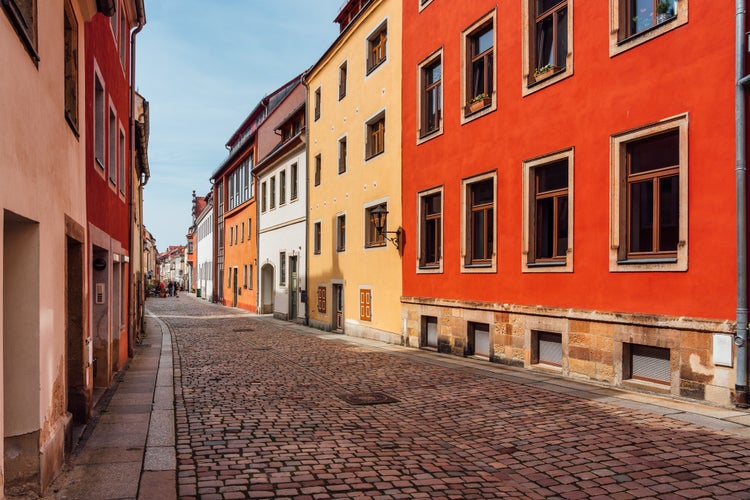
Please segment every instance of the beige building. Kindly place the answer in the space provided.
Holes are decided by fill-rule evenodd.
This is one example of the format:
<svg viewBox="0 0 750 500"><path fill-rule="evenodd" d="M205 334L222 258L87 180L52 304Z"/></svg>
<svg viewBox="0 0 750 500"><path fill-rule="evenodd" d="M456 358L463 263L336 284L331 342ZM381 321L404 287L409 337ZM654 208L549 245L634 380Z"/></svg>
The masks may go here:
<svg viewBox="0 0 750 500"><path fill-rule="evenodd" d="M0 289L0 333L2 352L0 427L5 431L0 446L4 459L0 464L0 489L7 495L17 487L28 487L39 492L47 486L62 466L66 444L70 434L74 406L80 403L82 387L90 386L92 374L87 359L87 270L83 260L86 246L85 140L83 67L84 24L98 12L95 0L63 0L31 2L7 0L0 9L0 128L0 238L0 272L3 280ZM81 382L77 387L67 381Z"/></svg>
<svg viewBox="0 0 750 500"><path fill-rule="evenodd" d="M336 19L342 28L339 37L311 69L306 79L308 90L308 256L307 305L310 325L394 343L402 343L401 304L401 164L401 2L394 0L376 0L369 2L351 0L345 4ZM383 232L378 231L379 220L383 222Z"/></svg>

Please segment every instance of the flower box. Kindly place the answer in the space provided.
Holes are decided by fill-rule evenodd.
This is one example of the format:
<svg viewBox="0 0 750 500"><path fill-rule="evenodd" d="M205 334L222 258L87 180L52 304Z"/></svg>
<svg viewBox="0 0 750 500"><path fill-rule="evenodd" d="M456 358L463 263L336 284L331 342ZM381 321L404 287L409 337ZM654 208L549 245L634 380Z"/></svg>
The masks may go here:
<svg viewBox="0 0 750 500"><path fill-rule="evenodd" d="M478 111L490 105L493 100L489 97L485 97L480 99L472 101L467 104L467 110L470 114Z"/></svg>

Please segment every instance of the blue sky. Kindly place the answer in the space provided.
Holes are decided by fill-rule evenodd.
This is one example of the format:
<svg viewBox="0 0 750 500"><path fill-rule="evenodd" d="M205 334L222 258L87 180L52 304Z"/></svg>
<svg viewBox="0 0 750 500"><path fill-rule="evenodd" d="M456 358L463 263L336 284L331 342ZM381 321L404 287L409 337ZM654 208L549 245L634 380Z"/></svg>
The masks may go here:
<svg viewBox="0 0 750 500"><path fill-rule="evenodd" d="M225 144L230 136L262 98L316 62L338 35L338 25L333 22L344 0L150 0L145 3L147 24L136 40L136 88L150 102L150 127L149 158L151 177L144 191L145 225L156 239L158 250L163 251L170 245L185 244L185 236L191 221L192 190L203 197L210 188L209 178L226 156Z"/></svg>

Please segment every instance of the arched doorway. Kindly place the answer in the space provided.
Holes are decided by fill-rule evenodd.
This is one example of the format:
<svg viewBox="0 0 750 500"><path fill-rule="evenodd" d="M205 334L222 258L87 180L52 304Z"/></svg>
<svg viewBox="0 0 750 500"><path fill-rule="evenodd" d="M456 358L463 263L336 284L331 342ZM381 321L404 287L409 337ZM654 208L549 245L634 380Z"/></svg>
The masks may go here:
<svg viewBox="0 0 750 500"><path fill-rule="evenodd" d="M269 314L274 312L274 268L272 264L267 263L262 266L261 273L261 306L260 310L261 314Z"/></svg>

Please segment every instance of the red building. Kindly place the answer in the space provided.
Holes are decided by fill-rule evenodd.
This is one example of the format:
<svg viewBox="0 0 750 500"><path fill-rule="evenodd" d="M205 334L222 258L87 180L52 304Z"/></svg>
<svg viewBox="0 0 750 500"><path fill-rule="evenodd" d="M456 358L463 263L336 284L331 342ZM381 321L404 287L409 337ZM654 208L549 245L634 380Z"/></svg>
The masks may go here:
<svg viewBox="0 0 750 500"><path fill-rule="evenodd" d="M403 312L412 345L613 384L730 404L737 379L734 344L736 295L735 132L735 8L728 2L719 6L691 0L642 2L553 0L545 2L475 0L457 9L444 1L404 1L403 72L403 211L407 242L403 262Z"/></svg>
<svg viewBox="0 0 750 500"><path fill-rule="evenodd" d="M105 7L85 25L86 146L86 182L88 230L88 257L93 270L91 276L91 301L89 309L90 330L92 337L93 388L107 388L114 373L123 367L128 358L130 341L128 325L132 216L131 196L133 147L131 118L134 101L131 79L134 74L132 47L136 34L145 22L143 0L111 0L101 2Z"/></svg>

